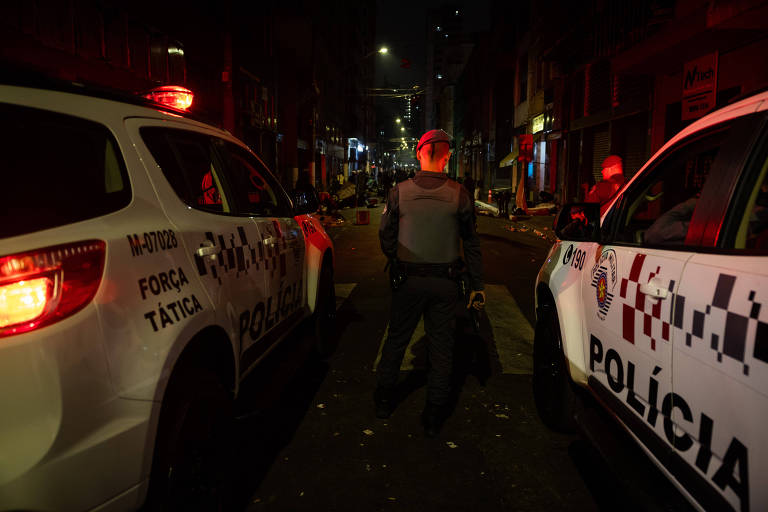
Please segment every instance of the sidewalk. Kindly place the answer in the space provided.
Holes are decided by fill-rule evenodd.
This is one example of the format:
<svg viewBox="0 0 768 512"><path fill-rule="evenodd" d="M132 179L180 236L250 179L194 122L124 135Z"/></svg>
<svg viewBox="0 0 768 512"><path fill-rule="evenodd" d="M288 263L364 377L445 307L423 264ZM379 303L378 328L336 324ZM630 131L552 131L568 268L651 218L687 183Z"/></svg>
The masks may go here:
<svg viewBox="0 0 768 512"><path fill-rule="evenodd" d="M553 244L558 239L554 231L553 227L556 215L538 215L527 218L521 218L513 220L498 219L505 224L505 229L511 232L526 232L539 237Z"/></svg>
<svg viewBox="0 0 768 512"><path fill-rule="evenodd" d="M500 222L504 223L504 229L513 233L529 233L545 240L550 243L557 241L557 237L554 232L554 228L555 214L548 214L534 213L530 215L508 215L506 218L498 216L498 204L494 202L487 203L479 200L475 200L476 211L478 212L478 216L496 219Z"/></svg>

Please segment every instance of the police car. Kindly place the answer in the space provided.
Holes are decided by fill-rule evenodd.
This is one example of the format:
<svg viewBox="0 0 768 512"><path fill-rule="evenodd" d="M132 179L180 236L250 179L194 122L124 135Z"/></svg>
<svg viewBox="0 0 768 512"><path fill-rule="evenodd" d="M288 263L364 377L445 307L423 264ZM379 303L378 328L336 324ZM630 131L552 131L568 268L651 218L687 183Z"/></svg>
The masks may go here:
<svg viewBox="0 0 768 512"><path fill-rule="evenodd" d="M541 418L552 428L566 430L575 426L582 395L592 397L609 411L695 507L708 510L768 510L768 276L768 93L761 93L721 109L693 123L664 145L601 211L598 204L566 204L555 221L558 238L539 273L536 285L537 322L534 345L534 395Z"/></svg>
<svg viewBox="0 0 768 512"><path fill-rule="evenodd" d="M192 508L221 509L226 500L223 464L234 398L243 379L304 319L314 323L319 344L328 343L335 309L332 244L319 221L310 214L317 203L296 207L258 156L229 133L190 118L177 108L191 102L190 91L171 87L151 92L154 98L175 107L107 98L108 94L20 86L0 85L0 117L4 200L0 248L0 510L134 510L147 501L149 509L182 510Z"/></svg>

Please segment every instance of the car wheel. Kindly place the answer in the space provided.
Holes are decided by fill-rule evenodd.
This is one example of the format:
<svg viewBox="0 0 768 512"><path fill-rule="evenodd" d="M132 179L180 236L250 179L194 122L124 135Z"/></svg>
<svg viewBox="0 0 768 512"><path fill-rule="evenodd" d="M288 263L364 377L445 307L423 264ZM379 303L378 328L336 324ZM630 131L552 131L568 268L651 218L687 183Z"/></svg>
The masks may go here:
<svg viewBox="0 0 768 512"><path fill-rule="evenodd" d="M144 510L155 511L200 510L222 511L231 509L233 503L234 473L233 469L234 457L233 401L231 395L222 385L218 377L208 370L187 369L180 375L174 376L165 397L161 412L147 500Z"/></svg>
<svg viewBox="0 0 768 512"><path fill-rule="evenodd" d="M535 403L540 417L549 428L561 432L571 432L575 430L574 413L576 409L577 399L571 383L562 348L562 343L557 313L553 305L544 304L536 324L533 355L533 391Z"/></svg>
<svg viewBox="0 0 768 512"><path fill-rule="evenodd" d="M335 289L332 268L328 265L323 265L320 276L317 295L316 307L313 318L314 333L315 339L315 348L318 354L322 357L328 357L335 349L336 304Z"/></svg>

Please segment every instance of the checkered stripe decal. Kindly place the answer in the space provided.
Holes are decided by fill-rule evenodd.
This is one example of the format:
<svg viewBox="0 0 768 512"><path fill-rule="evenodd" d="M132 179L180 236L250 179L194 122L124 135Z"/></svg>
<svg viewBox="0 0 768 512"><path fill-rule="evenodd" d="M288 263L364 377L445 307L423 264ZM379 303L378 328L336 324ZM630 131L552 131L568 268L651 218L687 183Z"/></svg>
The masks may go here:
<svg viewBox="0 0 768 512"><path fill-rule="evenodd" d="M668 343L670 338L671 308L672 302L659 299L647 298L645 294L640 291L640 278L646 258L646 254L639 254L634 257L629 276L621 279L620 290L620 296L623 300L622 309L622 330L623 338L631 343L635 344L636 326L639 322L642 326L642 333L650 339L651 350L656 350L656 343L660 339ZM660 268L658 267L645 278L646 283L660 273ZM670 292L674 289L675 281L671 280L668 286ZM662 315L670 319L670 322L663 320Z"/></svg>
<svg viewBox="0 0 768 512"><path fill-rule="evenodd" d="M756 301L756 290L750 290L748 295L749 311L734 311L732 299L737 276L720 273L711 299L703 311L693 308L683 295L672 293L675 287L675 281L671 279L668 285L671 301L649 298L639 290L640 282L647 282L661 272L659 266L641 280L641 276L646 255L640 253L634 257L629 276L621 279L620 294L622 301L622 324L623 338L634 345L640 332L650 339L651 348L655 350L658 339L668 342L670 338L670 326L675 328L676 339L685 340L685 345L689 347L694 343L705 341L705 333L709 334L709 347L716 353L717 361L722 362L723 354L742 363L744 375L749 375L749 365L746 361L746 349L749 332L755 332L753 358L768 364L768 323L759 319L762 304Z"/></svg>
<svg viewBox="0 0 768 512"><path fill-rule="evenodd" d="M261 244L250 245L244 227L237 226L237 237L234 232L227 235L206 232L206 239L220 249L214 260L207 260L195 253L195 259L199 275L204 276L209 274L222 285L221 275L232 272L236 278L242 274L247 275L249 270L255 267L255 271L260 270L260 262L264 260L264 251Z"/></svg>
<svg viewBox="0 0 768 512"><path fill-rule="evenodd" d="M686 310L686 297L675 294L675 311L674 326L684 335L685 345L690 347L693 343L705 341L705 333L709 334L709 347L716 353L717 361L722 362L723 354L741 363L744 375L749 375L749 365L746 361L746 348L749 331L755 332L753 359L768 363L768 323L759 320L762 304L756 301L756 290L750 290L748 295L749 311L734 311L733 305L734 291L737 276L721 273L718 276L712 299L702 311L690 307Z"/></svg>

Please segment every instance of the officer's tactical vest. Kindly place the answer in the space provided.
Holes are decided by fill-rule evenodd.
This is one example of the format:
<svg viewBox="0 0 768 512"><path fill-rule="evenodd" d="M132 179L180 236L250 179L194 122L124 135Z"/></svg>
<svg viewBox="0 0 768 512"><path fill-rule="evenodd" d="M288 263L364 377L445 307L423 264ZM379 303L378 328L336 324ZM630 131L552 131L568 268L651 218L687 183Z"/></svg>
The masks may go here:
<svg viewBox="0 0 768 512"><path fill-rule="evenodd" d="M459 237L458 214L461 185L447 178L441 187L433 189L420 188L413 180L409 178L398 185L399 202L398 257L402 261L418 263L448 263L456 261L459 256Z"/></svg>

